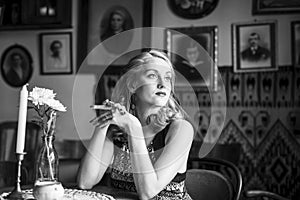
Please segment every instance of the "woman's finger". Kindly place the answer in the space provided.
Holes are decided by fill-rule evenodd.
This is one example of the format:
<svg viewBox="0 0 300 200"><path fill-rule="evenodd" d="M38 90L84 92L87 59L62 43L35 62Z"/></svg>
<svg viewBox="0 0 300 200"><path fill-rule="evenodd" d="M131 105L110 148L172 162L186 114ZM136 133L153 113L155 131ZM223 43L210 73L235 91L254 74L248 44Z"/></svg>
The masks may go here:
<svg viewBox="0 0 300 200"><path fill-rule="evenodd" d="M118 111L120 111L118 112L122 115L126 114L126 111L125 106L122 105L118 103L114 104L115 109Z"/></svg>

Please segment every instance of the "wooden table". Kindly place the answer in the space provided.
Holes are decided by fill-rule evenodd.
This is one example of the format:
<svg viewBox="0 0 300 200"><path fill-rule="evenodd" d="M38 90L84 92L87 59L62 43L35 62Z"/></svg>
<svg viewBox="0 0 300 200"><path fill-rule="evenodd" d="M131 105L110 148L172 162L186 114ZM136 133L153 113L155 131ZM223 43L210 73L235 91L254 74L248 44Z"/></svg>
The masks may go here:
<svg viewBox="0 0 300 200"><path fill-rule="evenodd" d="M120 200L135 200L139 199L137 193L126 191L110 187L106 186L98 185L91 189L90 191L94 191L98 193L102 193L113 196L115 199ZM11 192L13 189L13 187L7 187L3 188L0 188L0 195L4 193L5 192ZM67 184L63 186L65 187L63 188L70 189L78 189L76 185L74 184ZM34 187L31 185L27 185L25 186L21 186L22 190L32 189Z"/></svg>

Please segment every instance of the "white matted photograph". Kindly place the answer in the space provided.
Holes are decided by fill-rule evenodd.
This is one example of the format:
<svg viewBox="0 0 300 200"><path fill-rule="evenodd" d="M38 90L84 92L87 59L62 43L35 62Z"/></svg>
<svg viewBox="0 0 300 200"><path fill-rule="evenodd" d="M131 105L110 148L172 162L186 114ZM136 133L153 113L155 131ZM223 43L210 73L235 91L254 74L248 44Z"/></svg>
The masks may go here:
<svg viewBox="0 0 300 200"><path fill-rule="evenodd" d="M58 32L56 33L41 33L40 36L40 49L41 57L40 55L41 65L41 74L71 74L73 70L72 69L72 36L71 32Z"/></svg>

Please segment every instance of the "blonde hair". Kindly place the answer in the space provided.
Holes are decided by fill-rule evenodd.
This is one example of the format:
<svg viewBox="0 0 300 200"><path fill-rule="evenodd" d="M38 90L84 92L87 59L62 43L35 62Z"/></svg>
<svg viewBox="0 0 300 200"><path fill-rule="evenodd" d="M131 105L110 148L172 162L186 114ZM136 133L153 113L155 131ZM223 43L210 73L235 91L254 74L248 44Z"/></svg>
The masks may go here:
<svg viewBox="0 0 300 200"><path fill-rule="evenodd" d="M172 75L171 86L171 94L166 106L164 107L171 109L174 113L174 118L187 118L187 115L183 109L179 104L178 100L175 96L174 88L175 80L175 72L172 64L167 56L163 53L157 50L150 50L149 52L144 52L130 60L126 67L127 67L127 71L120 79L117 83L113 91L112 96L112 101L117 102L122 102L126 109L126 110L135 115L135 114L131 108L132 101L132 97L136 91L130 88L136 79L139 71L143 69L143 65L153 62L158 59L165 61L166 64L170 66Z"/></svg>

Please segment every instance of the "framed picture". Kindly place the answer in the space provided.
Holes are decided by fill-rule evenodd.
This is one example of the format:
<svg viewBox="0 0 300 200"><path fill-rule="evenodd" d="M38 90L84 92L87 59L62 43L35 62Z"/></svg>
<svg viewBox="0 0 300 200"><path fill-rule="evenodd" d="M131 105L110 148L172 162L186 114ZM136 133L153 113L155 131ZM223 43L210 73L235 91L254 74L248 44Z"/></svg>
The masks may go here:
<svg viewBox="0 0 300 200"><path fill-rule="evenodd" d="M4 26L18 26L21 28L26 25L39 25L39 28L44 27L51 28L71 28L72 0L32 0L30 1L14 0L11 1L4 1L5 9L3 23ZM33 28L38 28L37 26L26 27L30 29Z"/></svg>
<svg viewBox="0 0 300 200"><path fill-rule="evenodd" d="M233 51L233 63L234 71L236 72L265 71L276 70L278 69L277 62L277 31L277 25L276 21L260 21L244 23L237 23L232 25L232 29Z"/></svg>
<svg viewBox="0 0 300 200"><path fill-rule="evenodd" d="M218 1L220 0L212 0L184 1L172 0L168 0L168 4L170 8L177 16L188 19L197 19L202 18L208 15L215 9L218 4Z"/></svg>
<svg viewBox="0 0 300 200"><path fill-rule="evenodd" d="M207 26L205 27L177 28L166 29L166 48L173 64L174 64L176 72L178 72L176 84L181 85L191 84L193 86L205 88L209 87L214 90L216 85L217 69L217 49L218 45L217 26Z"/></svg>
<svg viewBox="0 0 300 200"><path fill-rule="evenodd" d="M4 3L0 3L0 25L2 25L2 23L4 15L5 4Z"/></svg>
<svg viewBox="0 0 300 200"><path fill-rule="evenodd" d="M1 73L4 80L7 84L13 87L20 87L29 82L33 72L32 62L32 58L31 55L28 50L24 47L20 45L14 45L9 47L4 51L4 52L1 58Z"/></svg>
<svg viewBox="0 0 300 200"><path fill-rule="evenodd" d="M126 31L134 28L143 27L143 1L139 0L125 0L121 1L117 0L104 1L94 0L88 0L88 18L87 37L87 52L90 54L87 58L87 64L90 66L99 66L108 65L114 57L119 57L121 58L115 61L113 65L122 65L127 64L130 58L130 55L121 57L119 55L126 53L128 49L133 46L137 46L142 47L142 33Z"/></svg>
<svg viewBox="0 0 300 200"><path fill-rule="evenodd" d="M291 32L292 36L291 38L292 56L292 60L293 66L298 67L299 69L300 65L300 21L292 21L291 24Z"/></svg>
<svg viewBox="0 0 300 200"><path fill-rule="evenodd" d="M72 36L71 32L57 32L55 33L41 33L40 36L40 50L41 56L40 54L41 68L41 74L72 74Z"/></svg>
<svg viewBox="0 0 300 200"><path fill-rule="evenodd" d="M252 12L254 15L257 14L282 14L299 13L300 9L300 1L296 0L252 0Z"/></svg>

